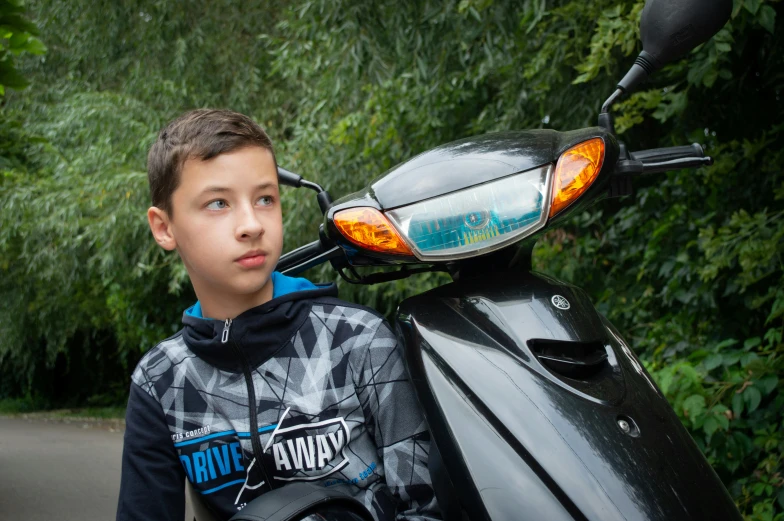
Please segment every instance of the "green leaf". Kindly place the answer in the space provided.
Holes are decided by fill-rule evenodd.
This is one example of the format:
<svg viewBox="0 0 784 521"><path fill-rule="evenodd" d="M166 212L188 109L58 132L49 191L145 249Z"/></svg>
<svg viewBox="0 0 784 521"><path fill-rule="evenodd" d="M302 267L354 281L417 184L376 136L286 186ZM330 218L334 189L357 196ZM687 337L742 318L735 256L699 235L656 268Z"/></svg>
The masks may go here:
<svg viewBox="0 0 784 521"><path fill-rule="evenodd" d="M723 354L723 362L722 362L725 367L728 367L735 364L739 361L741 357L741 353L735 351L733 352Z"/></svg>
<svg viewBox="0 0 784 521"><path fill-rule="evenodd" d="M716 80L717 80L719 71L715 68L710 68L712 69L707 70L704 75L702 79L703 85L709 88L712 87Z"/></svg>
<svg viewBox="0 0 784 521"><path fill-rule="evenodd" d="M761 4L762 0L744 0L743 4L747 11L749 11L752 15L756 14Z"/></svg>
<svg viewBox="0 0 784 521"><path fill-rule="evenodd" d="M706 404L704 396L695 394L690 396L684 400L683 406L684 414L693 420L703 414L705 410Z"/></svg>
<svg viewBox="0 0 784 521"><path fill-rule="evenodd" d="M731 46L729 43L723 42L716 42L715 44L717 51L722 52L730 52L731 50Z"/></svg>
<svg viewBox="0 0 784 521"><path fill-rule="evenodd" d="M762 339L759 337L748 338L744 343L744 345L743 349L748 351L749 350L758 347L761 343Z"/></svg>
<svg viewBox="0 0 784 521"><path fill-rule="evenodd" d="M738 340L731 338L724 340L720 342L715 346L715 351L719 351L727 347L730 347L738 343Z"/></svg>
<svg viewBox="0 0 784 521"><path fill-rule="evenodd" d="M573 81L572 84L578 84L587 82L591 80L594 76L594 75L588 72L587 72L577 76Z"/></svg>
<svg viewBox="0 0 784 521"><path fill-rule="evenodd" d="M741 367L745 367L744 368L753 362L759 359L759 357L756 353L752 352L748 353L746 353L742 355L740 360L741 364Z"/></svg>
<svg viewBox="0 0 784 521"><path fill-rule="evenodd" d="M718 423L720 427L723 431L727 431L729 428L730 419L724 414L722 413L714 416Z"/></svg>
<svg viewBox="0 0 784 521"><path fill-rule="evenodd" d="M702 377L693 366L687 363L683 363L678 366L678 371L682 378L683 378L690 383L698 384L702 379Z"/></svg>
<svg viewBox="0 0 784 521"><path fill-rule="evenodd" d="M762 27L766 29L769 33L774 34L776 13L773 7L769 5L763 5L761 8L757 17L757 20Z"/></svg>
<svg viewBox="0 0 784 521"><path fill-rule="evenodd" d="M706 371L710 371L722 365L723 359L722 354L714 354L709 356L703 361L703 366L704 364Z"/></svg>
<svg viewBox="0 0 784 521"><path fill-rule="evenodd" d="M705 431L705 435L710 439L713 434L719 427L719 422L713 416L709 416L702 425L702 429Z"/></svg>
<svg viewBox="0 0 784 521"><path fill-rule="evenodd" d="M668 395L670 386L673 380L674 376L673 372L670 370L659 372L658 382L660 389L665 396Z"/></svg>
<svg viewBox="0 0 784 521"><path fill-rule="evenodd" d="M14 32L9 40L9 48L13 51L17 51L23 49L27 41L31 37L29 33L23 32Z"/></svg>
<svg viewBox="0 0 784 521"><path fill-rule="evenodd" d="M45 45L37 38L30 38L22 49L28 52L35 55L41 55L46 53L47 49Z"/></svg>
<svg viewBox="0 0 784 521"><path fill-rule="evenodd" d="M32 35L38 35L38 30L36 25L22 17L20 14L11 14L2 16L2 25L7 28L11 28L11 32L26 32Z"/></svg>
<svg viewBox="0 0 784 521"><path fill-rule="evenodd" d="M717 427L714 431L719 428L723 431L729 430L729 423L730 421L726 413L728 412L728 408L722 404L717 404L710 409L710 414L709 418L716 422ZM714 432L712 431L709 436ZM703 426L705 429L705 424Z"/></svg>
<svg viewBox="0 0 784 521"><path fill-rule="evenodd" d="M714 432L719 428L719 424L716 418L710 415L705 421L703 425L703 429L707 437L710 438Z"/></svg>
<svg viewBox="0 0 784 521"><path fill-rule="evenodd" d="M601 13L603 18L616 18L620 16L621 12L621 6L622 5L618 4L612 8L606 9Z"/></svg>
<svg viewBox="0 0 784 521"><path fill-rule="evenodd" d="M770 313L766 319L765 323L766 325L770 323L775 319L783 315L784 315L784 298L779 297L775 301L773 305Z"/></svg>
<svg viewBox="0 0 784 521"><path fill-rule="evenodd" d="M760 391L753 386L749 386L743 393L744 399L747 405L747 408L750 413L757 409L761 401L761 395Z"/></svg>
<svg viewBox="0 0 784 521"><path fill-rule="evenodd" d="M26 87L29 83L15 68L6 62L0 62L0 84L9 87L20 90Z"/></svg>
<svg viewBox="0 0 784 521"><path fill-rule="evenodd" d="M757 381L756 384L761 387L765 395L769 394L775 390L779 380L776 375L770 375L762 378Z"/></svg>
<svg viewBox="0 0 784 521"><path fill-rule="evenodd" d="M743 412L744 406L744 399L741 394L735 393L732 398L732 409L734 418L739 418Z"/></svg>

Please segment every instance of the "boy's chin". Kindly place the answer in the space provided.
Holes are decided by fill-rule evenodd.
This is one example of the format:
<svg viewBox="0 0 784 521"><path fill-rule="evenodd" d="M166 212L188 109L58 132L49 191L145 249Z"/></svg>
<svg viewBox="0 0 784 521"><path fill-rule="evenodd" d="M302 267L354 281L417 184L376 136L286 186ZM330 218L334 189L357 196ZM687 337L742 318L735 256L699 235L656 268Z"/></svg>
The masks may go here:
<svg viewBox="0 0 784 521"><path fill-rule="evenodd" d="M251 281L245 284L241 284L234 288L237 294L249 297L258 295L260 296L269 290L270 298L272 293L271 273L267 274L262 280L257 280Z"/></svg>

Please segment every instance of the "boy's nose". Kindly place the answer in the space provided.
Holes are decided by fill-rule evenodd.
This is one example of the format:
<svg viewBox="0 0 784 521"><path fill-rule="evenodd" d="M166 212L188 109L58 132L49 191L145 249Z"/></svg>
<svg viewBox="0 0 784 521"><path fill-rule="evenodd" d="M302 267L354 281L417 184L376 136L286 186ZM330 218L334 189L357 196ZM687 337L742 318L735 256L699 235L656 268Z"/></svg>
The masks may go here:
<svg viewBox="0 0 784 521"><path fill-rule="evenodd" d="M264 227L253 208L247 208L240 211L239 221L236 228L235 235L238 240L249 238L254 238L262 235L264 231Z"/></svg>

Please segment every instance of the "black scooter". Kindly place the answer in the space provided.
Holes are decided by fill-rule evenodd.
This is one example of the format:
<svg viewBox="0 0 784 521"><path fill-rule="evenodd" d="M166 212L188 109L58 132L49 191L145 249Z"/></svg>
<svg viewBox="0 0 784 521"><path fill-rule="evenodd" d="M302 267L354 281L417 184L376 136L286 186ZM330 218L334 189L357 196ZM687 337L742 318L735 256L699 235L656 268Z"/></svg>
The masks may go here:
<svg viewBox="0 0 784 521"><path fill-rule="evenodd" d="M649 375L613 325L598 313L582 289L531 271L531 252L537 237L581 209L604 198L630 194L633 176L708 165L713 161L696 145L631 152L616 138L610 111L612 104L657 69L711 38L729 19L732 0L649 0L642 13L641 31L644 50L602 108L597 127L565 132L535 130L482 135L439 146L395 167L362 190L334 202L321 187L281 168L280 184L315 189L325 218L317 241L282 256L277 269L292 276L327 261L350 283L373 284L434 270L448 271L454 282L402 301L394 325L433 438L429 465L437 498L447 520L592 520L738 520L742 518L726 490ZM369 513L338 490L299 483L266 493L231 519L298 520L314 512L345 513L345 519L371 519ZM397 267L395 271L361 274L367 266Z"/></svg>

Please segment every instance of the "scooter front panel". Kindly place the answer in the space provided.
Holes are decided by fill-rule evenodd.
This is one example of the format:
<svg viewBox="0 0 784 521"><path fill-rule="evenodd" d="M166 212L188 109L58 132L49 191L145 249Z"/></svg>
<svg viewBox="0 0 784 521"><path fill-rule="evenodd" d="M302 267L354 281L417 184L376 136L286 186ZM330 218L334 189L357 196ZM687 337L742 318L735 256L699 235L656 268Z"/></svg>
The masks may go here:
<svg viewBox="0 0 784 521"><path fill-rule="evenodd" d="M741 519L730 497L647 373L614 328L598 314L582 290L545 277L531 274L502 274L477 281L459 281L407 300L400 305L397 326L411 375L448 473L465 508L480 501L488 519L526 519L526 512L537 513L530 519L555 518L563 514L576 519L603 521L620 520ZM511 518L504 514L511 509L501 497L508 498L520 514ZM569 354L569 346L575 346L578 355Z"/></svg>
<svg viewBox="0 0 784 521"><path fill-rule="evenodd" d="M487 443L487 439L502 438L507 434L496 430L488 417L483 414L481 404L474 403L459 385L459 381L443 365L443 360L429 348L422 352L422 363L428 373L432 375L430 383L441 401L447 424L460 427L451 433L457 450L442 451L444 465L448 468L462 462L467 468L462 472L472 477L473 487L461 487L457 495L464 500L469 519L473 521L507 519L534 521L545 519L555 521L569 521L573 518L545 484L545 480L532 469L512 447L511 443ZM529 493L524 497L519 494L507 494L510 483Z"/></svg>

